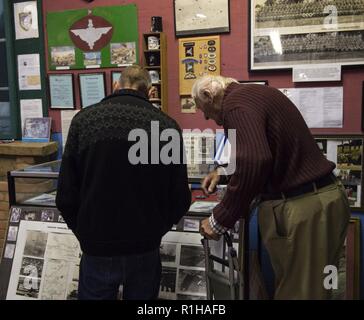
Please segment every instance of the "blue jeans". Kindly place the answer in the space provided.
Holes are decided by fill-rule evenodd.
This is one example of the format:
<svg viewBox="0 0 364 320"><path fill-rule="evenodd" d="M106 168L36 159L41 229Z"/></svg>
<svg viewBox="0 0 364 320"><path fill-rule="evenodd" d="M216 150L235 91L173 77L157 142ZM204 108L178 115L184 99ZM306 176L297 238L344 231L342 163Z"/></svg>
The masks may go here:
<svg viewBox="0 0 364 320"><path fill-rule="evenodd" d="M80 272L78 292L78 300L113 300L117 299L118 290L120 285L123 285L123 300L146 300L157 299L159 293L159 289L161 277L161 262L159 252L159 249L141 254L112 257L102 257L90 256L86 254L82 255L80 266Z"/></svg>

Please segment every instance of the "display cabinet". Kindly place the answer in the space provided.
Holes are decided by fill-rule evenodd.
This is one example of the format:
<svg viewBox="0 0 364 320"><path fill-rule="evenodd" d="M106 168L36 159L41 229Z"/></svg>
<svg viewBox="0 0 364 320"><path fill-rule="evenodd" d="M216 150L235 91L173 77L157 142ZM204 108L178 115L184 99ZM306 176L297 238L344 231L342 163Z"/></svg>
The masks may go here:
<svg viewBox="0 0 364 320"><path fill-rule="evenodd" d="M145 69L147 69L151 77L153 89L152 94L150 101L156 107L162 110L163 112L168 113L168 109L167 76L167 48L166 37L165 33L161 32L152 32L150 33L144 33L142 41L143 41L143 65Z"/></svg>

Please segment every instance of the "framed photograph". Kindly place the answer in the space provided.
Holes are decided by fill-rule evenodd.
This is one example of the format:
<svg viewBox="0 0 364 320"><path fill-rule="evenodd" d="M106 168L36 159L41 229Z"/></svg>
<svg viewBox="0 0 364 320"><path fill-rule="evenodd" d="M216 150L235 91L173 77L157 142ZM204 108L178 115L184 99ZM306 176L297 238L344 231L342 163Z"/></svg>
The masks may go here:
<svg viewBox="0 0 364 320"><path fill-rule="evenodd" d="M351 208L361 210L364 208L363 201L363 194L362 190L363 182L363 147L364 137L360 135L342 135L338 136L315 136L315 139L319 148L328 159L336 164L336 168L333 173L341 180L345 188Z"/></svg>
<svg viewBox="0 0 364 320"><path fill-rule="evenodd" d="M253 84L268 85L268 80L238 80L239 83L248 84Z"/></svg>
<svg viewBox="0 0 364 320"><path fill-rule="evenodd" d="M86 73L82 74L79 74L79 82L81 102L81 107L84 108L88 107L101 101L106 95L106 91L105 78L104 73Z"/></svg>
<svg viewBox="0 0 364 320"><path fill-rule="evenodd" d="M73 86L73 74L49 74L48 78L49 82L49 86L50 108L53 109L75 109L75 100Z"/></svg>
<svg viewBox="0 0 364 320"><path fill-rule="evenodd" d="M51 118L47 117L44 117L40 118L26 118L24 124L24 129L22 137L22 141L27 142L49 142L50 140L51 122Z"/></svg>
<svg viewBox="0 0 364 320"><path fill-rule="evenodd" d="M24 39L37 38L39 37L38 24L37 1L28 1L26 2L14 3L14 14L15 36L16 40Z"/></svg>
<svg viewBox="0 0 364 320"><path fill-rule="evenodd" d="M353 4L345 0L336 0L334 5L325 5L319 1L288 1L284 2L275 0L270 1L260 0L250 0L250 70L288 69L298 65L310 64L331 63L342 65L364 65L364 30L363 19L364 9L362 1L358 1Z"/></svg>
<svg viewBox="0 0 364 320"><path fill-rule="evenodd" d="M230 25L229 0L174 0L174 11L175 33L176 37L192 36L213 34L228 33L230 32Z"/></svg>

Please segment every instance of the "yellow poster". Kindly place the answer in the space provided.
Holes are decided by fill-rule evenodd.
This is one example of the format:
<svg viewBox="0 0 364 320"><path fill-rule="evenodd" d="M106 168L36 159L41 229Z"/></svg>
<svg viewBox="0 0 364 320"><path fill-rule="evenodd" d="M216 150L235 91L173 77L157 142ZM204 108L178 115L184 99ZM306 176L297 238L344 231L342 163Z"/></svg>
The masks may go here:
<svg viewBox="0 0 364 320"><path fill-rule="evenodd" d="M184 38L179 40L179 73L180 95L190 95L192 86L196 79L208 74L215 75L220 75L220 36L208 36L206 37Z"/></svg>

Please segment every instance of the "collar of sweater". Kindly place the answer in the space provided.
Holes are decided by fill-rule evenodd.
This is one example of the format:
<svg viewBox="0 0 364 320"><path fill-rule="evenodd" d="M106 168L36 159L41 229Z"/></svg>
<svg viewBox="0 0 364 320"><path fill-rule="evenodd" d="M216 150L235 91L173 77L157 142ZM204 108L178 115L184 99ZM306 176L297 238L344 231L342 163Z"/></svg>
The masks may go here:
<svg viewBox="0 0 364 320"><path fill-rule="evenodd" d="M104 98L102 101L106 101L113 98L127 95L136 97L144 100L149 102L149 101L146 96L146 95L138 91L131 89L122 89Z"/></svg>

